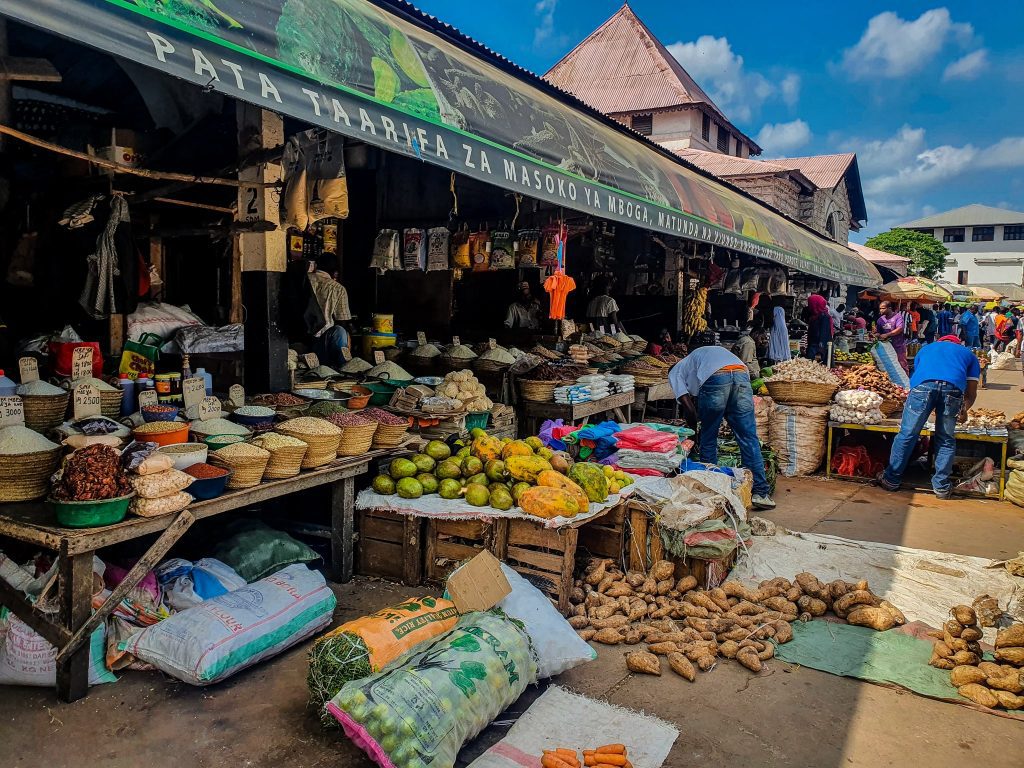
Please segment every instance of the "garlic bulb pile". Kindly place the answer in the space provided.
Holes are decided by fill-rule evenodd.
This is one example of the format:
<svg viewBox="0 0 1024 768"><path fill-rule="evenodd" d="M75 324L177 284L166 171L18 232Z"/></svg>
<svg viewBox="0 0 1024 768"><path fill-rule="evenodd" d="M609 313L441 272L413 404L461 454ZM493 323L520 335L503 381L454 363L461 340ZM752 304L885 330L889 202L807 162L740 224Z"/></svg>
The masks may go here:
<svg viewBox="0 0 1024 768"><path fill-rule="evenodd" d="M814 361L803 358L793 358L792 360L781 362L773 366L773 375L766 381L818 383L839 386L839 380L828 368Z"/></svg>
<svg viewBox="0 0 1024 768"><path fill-rule="evenodd" d="M836 394L835 401L830 410L829 418L832 422L863 424L880 424L884 417L879 408L884 399L876 393L866 390L843 390Z"/></svg>

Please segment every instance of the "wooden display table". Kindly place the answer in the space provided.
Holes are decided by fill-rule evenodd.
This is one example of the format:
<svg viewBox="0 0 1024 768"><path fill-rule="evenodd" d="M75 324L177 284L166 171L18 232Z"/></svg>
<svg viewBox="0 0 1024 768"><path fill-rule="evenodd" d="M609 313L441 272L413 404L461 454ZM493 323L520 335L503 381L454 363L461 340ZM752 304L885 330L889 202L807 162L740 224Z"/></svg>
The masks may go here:
<svg viewBox="0 0 1024 768"><path fill-rule="evenodd" d="M378 451L360 457L346 458L288 479L266 482L251 488L230 492L211 500L195 502L180 513L151 518L130 516L118 524L95 528L75 529L58 527L51 506L42 502L0 505L0 535L55 551L60 555L44 594L57 582L58 621L33 607L22 593L0 579L0 603L57 648L57 694L65 702L82 698L88 691L89 648L87 638L197 520L241 509L261 502L324 485L331 485L332 569L339 582L351 580L353 564L355 477L366 472L371 460L384 452ZM93 555L101 548L157 533L161 534L97 611L92 610L93 580Z"/></svg>
<svg viewBox="0 0 1024 768"><path fill-rule="evenodd" d="M550 401L544 402L524 400L519 404L521 429L525 429L525 434L536 435L542 421L550 419L562 419L565 424L576 424L596 415L610 413L620 423L629 423L628 410L635 400L635 392L626 392L590 402L574 404L561 404Z"/></svg>
<svg viewBox="0 0 1024 768"><path fill-rule="evenodd" d="M830 467L837 430L863 431L897 435L900 430L900 419L884 419L880 424L868 425L851 423L829 422L828 427L826 461L826 477L847 480L871 481L875 478L845 476L834 473ZM978 442L1000 446L1000 458L998 464L999 480L998 493L984 494L984 497L1002 499L1004 494L1008 446L1008 435L992 435L958 431L954 434L956 441ZM920 432L920 437L929 437L935 434L933 430L923 428Z"/></svg>

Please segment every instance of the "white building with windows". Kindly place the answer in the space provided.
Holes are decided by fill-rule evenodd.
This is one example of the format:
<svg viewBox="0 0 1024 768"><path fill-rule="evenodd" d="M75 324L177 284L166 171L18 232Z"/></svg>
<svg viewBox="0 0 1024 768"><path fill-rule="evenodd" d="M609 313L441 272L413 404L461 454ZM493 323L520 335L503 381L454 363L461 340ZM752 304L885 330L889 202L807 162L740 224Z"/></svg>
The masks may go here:
<svg viewBox="0 0 1024 768"><path fill-rule="evenodd" d="M1024 285L1024 213L977 204L973 204L901 224L897 228L914 230L931 235L944 244L950 252L942 279L951 284L985 286L996 284Z"/></svg>

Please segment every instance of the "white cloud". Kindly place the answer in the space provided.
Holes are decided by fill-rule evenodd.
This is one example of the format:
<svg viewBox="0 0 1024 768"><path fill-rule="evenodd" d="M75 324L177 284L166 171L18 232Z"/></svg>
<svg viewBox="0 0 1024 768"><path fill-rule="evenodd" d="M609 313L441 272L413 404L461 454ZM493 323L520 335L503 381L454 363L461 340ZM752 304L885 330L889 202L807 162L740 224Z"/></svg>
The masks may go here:
<svg viewBox="0 0 1024 768"><path fill-rule="evenodd" d="M535 14L539 16L539 23L534 32L534 46L538 48L553 38L554 34L554 15L558 4L558 0L538 0L534 7Z"/></svg>
<svg viewBox="0 0 1024 768"><path fill-rule="evenodd" d="M954 23L946 7L926 11L913 21L903 19L891 11L880 13L869 20L867 28L856 45L844 51L841 66L853 80L864 80L878 77L897 78L920 71L929 63L951 42L964 47L971 44L974 38L974 31L970 23Z"/></svg>
<svg viewBox="0 0 1024 768"><path fill-rule="evenodd" d="M668 50L701 87L708 92L729 119L735 121L749 121L768 99L778 97L791 107L799 99L800 75L793 73L786 74L777 85L762 75L744 70L744 58L733 51L727 38L705 35L692 42L677 42L667 46Z"/></svg>
<svg viewBox="0 0 1024 768"><path fill-rule="evenodd" d="M765 124L757 134L756 141L764 150L765 157L772 157L785 156L806 145L810 140L812 135L808 124L799 118L790 122L785 123Z"/></svg>
<svg viewBox="0 0 1024 768"><path fill-rule="evenodd" d="M973 80L980 76L989 66L988 49L981 48L966 55L948 65L945 69L942 77L943 81L958 80Z"/></svg>

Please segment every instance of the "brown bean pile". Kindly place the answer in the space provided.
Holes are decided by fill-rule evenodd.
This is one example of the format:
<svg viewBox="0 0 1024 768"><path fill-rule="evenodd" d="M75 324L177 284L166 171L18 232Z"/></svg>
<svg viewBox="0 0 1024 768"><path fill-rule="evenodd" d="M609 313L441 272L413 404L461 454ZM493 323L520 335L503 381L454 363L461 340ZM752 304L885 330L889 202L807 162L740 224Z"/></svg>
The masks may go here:
<svg viewBox="0 0 1024 768"><path fill-rule="evenodd" d="M410 424L408 417L401 417L379 408L366 408L362 413L365 417L384 425L397 426Z"/></svg>
<svg viewBox="0 0 1024 768"><path fill-rule="evenodd" d="M54 498L64 501L96 501L119 497L131 493L131 486L127 474L122 467L119 452L109 446L101 445L93 445L77 451L68 458L64 466L62 475L53 492Z"/></svg>

